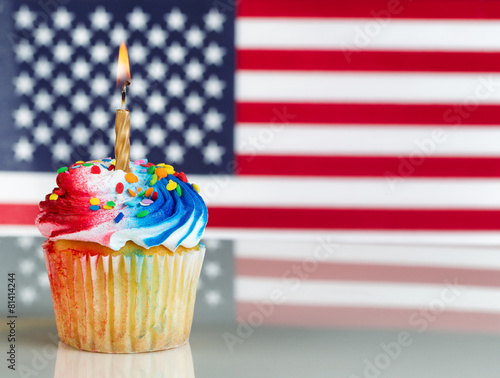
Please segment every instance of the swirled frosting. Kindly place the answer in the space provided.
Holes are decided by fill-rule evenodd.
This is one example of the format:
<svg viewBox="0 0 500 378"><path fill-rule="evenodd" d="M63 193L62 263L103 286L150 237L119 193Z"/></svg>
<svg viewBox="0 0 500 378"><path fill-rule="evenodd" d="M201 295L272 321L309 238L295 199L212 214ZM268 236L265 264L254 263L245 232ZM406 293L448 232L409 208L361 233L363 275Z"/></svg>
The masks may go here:
<svg viewBox="0 0 500 378"><path fill-rule="evenodd" d="M163 245L173 251L179 246L192 248L198 245L206 226L208 215L206 206L195 184L189 183L184 173L174 171L173 167L164 164L154 165L143 159L130 164L130 174L120 170L114 170L112 159L103 159L98 161L80 162L58 169L57 186L39 205L40 211L36 219L36 224L43 235L50 240L64 239L95 242L117 251L129 241L146 248Z"/></svg>

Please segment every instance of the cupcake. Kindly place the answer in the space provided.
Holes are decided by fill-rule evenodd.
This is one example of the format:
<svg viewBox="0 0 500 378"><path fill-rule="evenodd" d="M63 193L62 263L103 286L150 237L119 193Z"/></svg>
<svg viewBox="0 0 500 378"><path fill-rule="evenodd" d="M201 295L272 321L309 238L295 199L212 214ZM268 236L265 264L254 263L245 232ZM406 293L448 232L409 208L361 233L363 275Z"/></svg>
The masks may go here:
<svg viewBox="0 0 500 378"><path fill-rule="evenodd" d="M161 350L184 345L188 340L192 322L197 283L205 251L204 245L200 243L207 221L207 209L196 185L188 182L184 172L176 172L171 165L150 163L145 159L130 163L128 171L114 169L114 161L109 158L96 161L80 162L58 169L57 186L41 203L36 225L47 240L43 246L59 336L62 342L75 348L91 351L113 353L128 353Z"/></svg>

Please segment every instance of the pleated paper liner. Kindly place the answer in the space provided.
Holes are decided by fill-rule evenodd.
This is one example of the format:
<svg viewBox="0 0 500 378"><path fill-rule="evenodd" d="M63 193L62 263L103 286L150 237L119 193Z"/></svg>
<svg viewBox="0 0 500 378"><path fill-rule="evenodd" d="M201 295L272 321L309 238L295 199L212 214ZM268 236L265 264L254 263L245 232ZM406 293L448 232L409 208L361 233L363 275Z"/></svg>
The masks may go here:
<svg viewBox="0 0 500 378"><path fill-rule="evenodd" d="M166 351L161 351L153 353L145 353L113 355L100 353L91 353L79 351L67 346L61 342L59 342L55 367L54 378L87 378L91 377L108 378L140 378L145 377L178 378L195 378L192 354L189 343L181 347Z"/></svg>
<svg viewBox="0 0 500 378"><path fill-rule="evenodd" d="M118 252L95 243L63 240L54 242L46 241L43 246L50 283L59 337L65 344L82 350L110 353L130 353L162 350L184 345L188 340L192 323L197 284L206 248L202 244L192 249L180 248L174 253L162 246L145 249L129 242Z"/></svg>

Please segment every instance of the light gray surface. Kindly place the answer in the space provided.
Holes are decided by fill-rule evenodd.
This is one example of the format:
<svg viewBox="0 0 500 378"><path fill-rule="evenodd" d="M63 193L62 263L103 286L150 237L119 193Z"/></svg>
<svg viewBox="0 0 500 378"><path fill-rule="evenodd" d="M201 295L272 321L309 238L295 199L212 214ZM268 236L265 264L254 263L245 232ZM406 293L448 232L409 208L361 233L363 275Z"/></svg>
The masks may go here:
<svg viewBox="0 0 500 378"><path fill-rule="evenodd" d="M222 337L225 332L234 333L236 325L218 326L198 325L193 328L190 343L196 378L229 377L348 377L374 377L421 378L425 377L454 378L497 378L500 374L500 360L498 356L500 341L499 336L436 333L428 332L414 336L413 344L403 349L398 357L390 359L388 367L379 373L363 374L368 361L374 362L383 352L380 345L396 339L400 331L336 330L274 328L260 327L231 354ZM81 370L87 361L95 369L98 364L103 377L114 376L104 374L105 366L127 366L127 370L136 372L135 377L149 377L151 360L161 361L165 364L163 371L156 370L154 377L179 377L181 372L186 377L193 377L192 373L184 369L190 363L191 355L182 357L174 351L156 352L161 354L140 356L134 355L101 355L73 350L63 346L57 350L56 330L53 319L44 319L33 321L20 319L18 326L19 341L17 346L18 354L17 366L32 369L39 378L54 377L57 361L59 372L65 358L78 359L80 368L70 377L92 377L96 376ZM7 371L4 358L0 377L11 377L24 376L16 372ZM1 350L6 351L5 326L2 324Z"/></svg>

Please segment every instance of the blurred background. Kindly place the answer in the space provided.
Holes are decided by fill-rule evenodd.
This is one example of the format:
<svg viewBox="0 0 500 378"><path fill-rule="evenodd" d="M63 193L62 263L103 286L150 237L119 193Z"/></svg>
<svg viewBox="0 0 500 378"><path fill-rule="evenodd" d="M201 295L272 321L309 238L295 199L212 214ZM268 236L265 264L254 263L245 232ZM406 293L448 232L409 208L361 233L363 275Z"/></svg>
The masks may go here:
<svg viewBox="0 0 500 378"><path fill-rule="evenodd" d="M363 361L376 353L387 334L354 332L409 332L428 335L429 350L443 351L442 345L479 345L478 352L493 349L500 329L500 62L500 3L496 1L366 0L347 2L336 0L193 0L153 2L75 0L27 1L0 0L0 251L2 255L0 274L17 273L18 313L25 318L52 319L53 311L41 248L42 239L33 223L38 203L55 185L55 170L79 160L99 159L114 154L114 115L122 100L115 84L118 45L125 40L129 52L132 78L126 103L131 112L131 158L169 163L199 185L210 210L205 240L208 250L200 281L195 314L195 326L229 330L216 334L224 351L233 353L256 329L267 328L276 348L301 339L337 352L337 356L356 356L348 367L337 361L342 376L414 376L405 373L415 360L390 371L377 365L378 375ZM467 359L452 354L447 360L455 373L443 370L436 376L493 377L499 369L482 359L483 373L456 368ZM323 370L312 376L334 376L335 367L319 364ZM369 351L342 347L342 343L375 345ZM303 376L308 373L290 368L286 376ZM302 350L293 350L284 365Z"/></svg>

